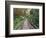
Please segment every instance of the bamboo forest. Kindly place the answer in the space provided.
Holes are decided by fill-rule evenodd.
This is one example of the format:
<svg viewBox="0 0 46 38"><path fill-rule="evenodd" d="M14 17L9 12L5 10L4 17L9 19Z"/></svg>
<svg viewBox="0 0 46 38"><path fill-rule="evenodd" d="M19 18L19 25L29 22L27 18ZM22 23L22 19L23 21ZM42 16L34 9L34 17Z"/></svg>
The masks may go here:
<svg viewBox="0 0 46 38"><path fill-rule="evenodd" d="M34 29L39 29L39 9L27 8L14 8L14 24L13 29L16 30L21 30Z"/></svg>

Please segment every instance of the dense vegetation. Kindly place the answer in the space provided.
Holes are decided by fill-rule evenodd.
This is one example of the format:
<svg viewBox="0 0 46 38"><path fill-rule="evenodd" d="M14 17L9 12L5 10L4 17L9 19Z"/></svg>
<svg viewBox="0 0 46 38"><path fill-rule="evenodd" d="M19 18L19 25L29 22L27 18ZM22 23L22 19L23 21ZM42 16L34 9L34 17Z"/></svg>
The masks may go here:
<svg viewBox="0 0 46 38"><path fill-rule="evenodd" d="M39 28L39 10L37 9L32 9L30 12L29 19L31 23L32 23L35 28Z"/></svg>
<svg viewBox="0 0 46 38"><path fill-rule="evenodd" d="M16 17L14 14L14 29L18 29L23 27L21 27L23 22L23 21L25 18L28 19L28 20L36 29L39 28L39 9L31 9L30 11L30 15L26 14L25 10L26 11L25 9L24 12L24 16L20 15L21 16L16 15Z"/></svg>

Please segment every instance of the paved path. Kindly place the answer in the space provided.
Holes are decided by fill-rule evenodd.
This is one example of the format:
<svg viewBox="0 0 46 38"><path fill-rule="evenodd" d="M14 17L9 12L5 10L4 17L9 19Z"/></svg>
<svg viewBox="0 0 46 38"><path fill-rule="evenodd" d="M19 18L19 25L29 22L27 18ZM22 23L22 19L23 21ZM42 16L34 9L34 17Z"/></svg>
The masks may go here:
<svg viewBox="0 0 46 38"><path fill-rule="evenodd" d="M25 19L22 25L22 29L34 29L34 28L29 22L27 19Z"/></svg>

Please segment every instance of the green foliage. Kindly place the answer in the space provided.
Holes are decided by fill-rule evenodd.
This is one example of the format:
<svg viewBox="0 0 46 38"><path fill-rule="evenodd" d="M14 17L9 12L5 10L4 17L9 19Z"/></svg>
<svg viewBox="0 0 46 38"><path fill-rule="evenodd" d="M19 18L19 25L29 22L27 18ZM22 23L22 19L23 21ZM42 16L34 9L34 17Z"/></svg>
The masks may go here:
<svg viewBox="0 0 46 38"><path fill-rule="evenodd" d="M21 27L22 20L23 20L22 16L17 16L15 17L14 18L14 29L17 29L20 25Z"/></svg>
<svg viewBox="0 0 46 38"><path fill-rule="evenodd" d="M14 16L14 29L18 29L22 24L24 19L27 18L32 24L33 22L33 25L37 26L38 29L39 27L39 9L31 9L30 14L31 15L26 15L25 11L24 14L24 16L19 15L21 16Z"/></svg>
<svg viewBox="0 0 46 38"><path fill-rule="evenodd" d="M39 27L39 9L33 9L30 11L30 15L29 19L31 22L34 22L32 23L38 27ZM31 20L32 20L33 21L31 21Z"/></svg>

